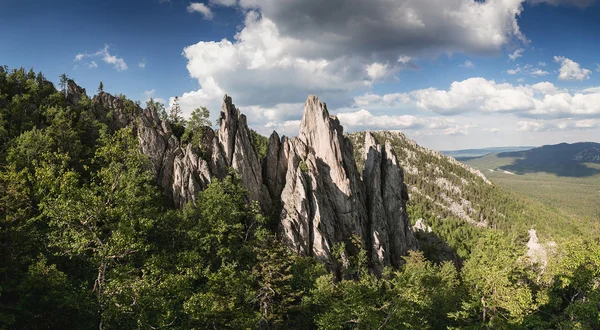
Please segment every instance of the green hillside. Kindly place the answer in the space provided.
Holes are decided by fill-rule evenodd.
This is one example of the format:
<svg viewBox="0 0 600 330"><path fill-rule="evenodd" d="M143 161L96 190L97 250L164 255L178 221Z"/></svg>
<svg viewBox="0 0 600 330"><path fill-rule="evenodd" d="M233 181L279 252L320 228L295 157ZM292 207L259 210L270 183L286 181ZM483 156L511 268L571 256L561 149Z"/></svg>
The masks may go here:
<svg viewBox="0 0 600 330"><path fill-rule="evenodd" d="M583 163L561 166L555 163L541 167L535 172L535 162L530 161L529 170L525 172L510 172L516 168L514 164L523 158L500 156L496 154L491 154L483 157L469 160L464 163L480 170L494 183L521 196L526 196L543 204L559 210L562 215L590 220L600 220L600 164ZM562 168L581 169L576 176L567 176L545 171L550 165L554 170ZM599 225L597 221L587 221L590 225L595 227Z"/></svg>

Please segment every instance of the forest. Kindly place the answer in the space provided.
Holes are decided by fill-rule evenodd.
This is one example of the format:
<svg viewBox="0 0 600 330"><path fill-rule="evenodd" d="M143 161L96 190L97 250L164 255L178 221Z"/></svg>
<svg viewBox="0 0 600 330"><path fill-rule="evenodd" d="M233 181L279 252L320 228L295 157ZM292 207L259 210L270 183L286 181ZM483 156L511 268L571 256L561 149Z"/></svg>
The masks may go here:
<svg viewBox="0 0 600 330"><path fill-rule="evenodd" d="M417 195L408 208L412 219L425 217L434 234L451 247L458 259L446 261L436 257L436 248L410 252L399 269L387 268L380 277L373 273L358 239L354 243L359 251L333 273L315 259L292 254L281 241L272 217L261 213L256 203L246 203L246 193L234 171L198 194L196 201L178 209L154 182L147 159L141 152L133 129L114 129L93 110L93 101L85 96L75 104L66 96L67 76L62 77L58 88L41 73L19 68L0 67L0 329L435 329L600 329L600 243L597 235L581 233L586 224L577 224L572 231L563 220L555 221L552 210L535 211L521 202L512 202L500 188L472 187L472 198L486 207L479 210L486 218L502 211L502 221L490 221L488 227L475 227L440 211ZM189 121L168 115L163 106L150 101L146 106L162 107L163 115L180 134L181 143L192 143L205 128L208 110L200 108ZM543 224L547 235L554 236L556 243L549 251L547 260L535 260L527 255L527 231L532 224ZM253 132L254 145L260 155L265 155L265 138ZM407 182L427 187L426 172L422 178L407 176ZM121 95L122 100L133 107L137 103Z"/></svg>

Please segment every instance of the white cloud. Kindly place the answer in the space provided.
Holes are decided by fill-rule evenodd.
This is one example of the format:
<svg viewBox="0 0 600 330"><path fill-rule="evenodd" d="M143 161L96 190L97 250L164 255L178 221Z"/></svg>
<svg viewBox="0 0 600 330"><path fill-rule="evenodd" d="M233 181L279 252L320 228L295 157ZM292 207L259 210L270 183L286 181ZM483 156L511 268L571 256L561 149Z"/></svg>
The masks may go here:
<svg viewBox="0 0 600 330"><path fill-rule="evenodd" d="M517 122L517 131L524 132L558 131L561 130L587 130L596 129L600 128L600 120L595 119L591 119L577 120L569 118L569 119L556 120L544 121L539 120L535 121L521 121Z"/></svg>
<svg viewBox="0 0 600 330"><path fill-rule="evenodd" d="M368 93L361 96L354 97L354 101L356 105L361 106L377 103L383 104L387 106L393 106L399 103L408 103L412 101L409 95L405 93L400 93L386 94L382 96L372 93Z"/></svg>
<svg viewBox="0 0 600 330"><path fill-rule="evenodd" d="M210 0L203 3L213 16L214 6L232 6L246 17L233 38L211 41L201 41L183 49L189 75L198 81L199 89L179 96L184 115L199 106L207 106L216 118L224 93L229 93L252 125L262 132L272 129L296 130L307 94L317 94L332 109L345 109L339 113L349 122L357 118L374 125L418 126L419 121L410 119L420 108L446 115L466 112L509 113L524 117L598 116L590 101L593 94L576 94L558 90L546 93L532 85L519 86L478 78L455 83L447 90L430 88L411 92L380 95L369 93L376 82L393 77L404 68L416 68L415 61L423 57L435 58L443 54L461 54L468 58L479 55L497 55L507 47L526 47L528 40L521 32L517 21L526 0L490 0L486 1L458 0L435 1L417 0L354 0L352 6L346 6L347 0ZM434 123L435 129L424 123L423 131L434 130L440 134L483 133L461 123ZM539 63L536 68L529 66L517 66L515 74L538 76L547 74ZM391 109L406 109L411 112L402 115L380 112L374 105ZM567 107L556 103L562 97ZM500 125L493 122L481 127L490 127ZM497 126L504 133L506 126Z"/></svg>
<svg viewBox="0 0 600 330"><path fill-rule="evenodd" d="M464 125L456 125L453 127L446 128L443 132L444 135L465 135L465 136L470 134L470 129L472 128L476 128L479 126L475 125L468 124Z"/></svg>
<svg viewBox="0 0 600 330"><path fill-rule="evenodd" d="M201 85L200 94L218 100L223 96L201 91L209 84L232 95L240 105L272 107L277 104L302 102L308 94L318 94L321 98L347 104L350 100L348 93L368 90L375 81L391 77L404 68L417 68L412 59L421 55L434 56L446 53L490 54L497 53L510 43L527 41L520 31L516 18L522 11L521 0L488 1L484 2L457 0L438 2L415 0L404 0L401 4L387 0L358 0L351 6L344 5L345 0L332 0L325 3L315 0L307 1L243 0L236 3L232 0L212 0L209 5L237 6L247 17L232 40L202 41L184 48L183 54L188 61L187 67L190 74ZM197 2L190 5L190 10L213 14L207 5ZM344 8L334 12L322 9L326 8Z"/></svg>
<svg viewBox="0 0 600 330"><path fill-rule="evenodd" d="M202 3L190 3L186 10L190 13L192 13L197 12L202 14L205 19L210 20L214 17L213 13L209 7Z"/></svg>
<svg viewBox="0 0 600 330"><path fill-rule="evenodd" d="M369 77L370 77L372 81L378 80L384 77L388 74L388 67L387 65L375 62L376 63L369 64L366 68L367 73Z"/></svg>
<svg viewBox="0 0 600 330"><path fill-rule="evenodd" d="M299 131L300 123L301 125L301 120L289 120L291 121L279 122L269 122L262 128L258 128L258 132L265 135L269 135L273 131L277 131L280 137L284 135L287 136L297 136Z"/></svg>
<svg viewBox="0 0 600 330"><path fill-rule="evenodd" d="M545 67L547 64L544 62L538 62L538 66L543 67Z"/></svg>
<svg viewBox="0 0 600 330"><path fill-rule="evenodd" d="M597 63L596 66L597 66L596 69L597 72L600 72L600 64Z"/></svg>
<svg viewBox="0 0 600 330"><path fill-rule="evenodd" d="M448 90L427 89L415 91L411 93L415 99L418 107L443 114L452 114L471 111L494 112L513 112L525 109L532 109L535 105L528 90L522 87L516 86L506 83L498 84L492 80L487 80L483 78L470 78L461 82L453 82Z"/></svg>
<svg viewBox="0 0 600 330"><path fill-rule="evenodd" d="M138 63L138 67L144 69L146 66L146 62L145 58L143 59Z"/></svg>
<svg viewBox="0 0 600 330"><path fill-rule="evenodd" d="M407 63L411 62L412 58L408 56L401 55L400 57L399 55L397 62L403 64L409 64ZM600 65L599 66L600 68Z"/></svg>
<svg viewBox="0 0 600 330"><path fill-rule="evenodd" d="M86 58L94 58L98 57L102 59L106 64L112 64L117 71L122 71L127 70L128 67L124 59L110 54L108 45L105 45L103 49L91 54L85 53L80 53L75 56L75 61L80 61ZM87 65L92 68L98 67L95 61L92 61Z"/></svg>
<svg viewBox="0 0 600 330"><path fill-rule="evenodd" d="M406 107L411 105L425 110L447 115L471 112L480 113L513 113L522 117L555 118L566 118L576 116L582 118L600 117L600 88L591 88L576 92L571 92L558 88L550 82L543 82L531 85L514 85L507 83L498 83L478 77L453 82L448 90L441 90L432 88L417 90L407 93L401 93L382 95L368 93L355 98L355 105L363 107L396 107L400 105Z"/></svg>
<svg viewBox="0 0 600 330"><path fill-rule="evenodd" d="M508 55L511 61L514 61L518 58L522 57L524 50L523 48L519 48L512 53Z"/></svg>
<svg viewBox="0 0 600 330"><path fill-rule="evenodd" d="M589 79L591 72L590 70L580 67L579 63L575 62L572 60L563 56L554 56L554 61L561 64L559 75L559 79L568 81L579 80L579 81Z"/></svg>
<svg viewBox="0 0 600 330"><path fill-rule="evenodd" d="M541 69L536 69L529 72L529 74L533 76L544 76L549 74L550 73Z"/></svg>
<svg viewBox="0 0 600 330"><path fill-rule="evenodd" d="M518 64L514 69L510 69L506 71L509 75L515 75L521 72L522 70L522 69Z"/></svg>
<svg viewBox="0 0 600 330"><path fill-rule="evenodd" d="M468 68L474 68L475 66L470 60L466 60L462 65L460 65L461 67Z"/></svg>
<svg viewBox="0 0 600 330"><path fill-rule="evenodd" d="M517 64L514 69L509 69L505 72L510 75L524 74L529 75L534 77L539 76L544 76L549 74L549 72L539 68L534 68L531 64L527 64L523 66L519 64Z"/></svg>
<svg viewBox="0 0 600 330"><path fill-rule="evenodd" d="M371 128L372 129L388 129L392 130L407 129L416 129L425 127L428 122L426 119L410 115L391 116L387 115L376 116L367 110L363 109L356 112L341 112L336 115L344 126L349 128L350 130Z"/></svg>
<svg viewBox="0 0 600 330"><path fill-rule="evenodd" d="M517 131L522 132L538 132L546 129L547 125L546 123L539 121L519 121L517 124Z"/></svg>

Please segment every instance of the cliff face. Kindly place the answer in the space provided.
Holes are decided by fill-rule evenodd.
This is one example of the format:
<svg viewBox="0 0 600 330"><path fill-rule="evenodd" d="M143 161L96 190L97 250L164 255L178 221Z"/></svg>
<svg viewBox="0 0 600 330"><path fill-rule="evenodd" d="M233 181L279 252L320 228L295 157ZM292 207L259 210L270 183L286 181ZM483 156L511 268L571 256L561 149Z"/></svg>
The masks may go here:
<svg viewBox="0 0 600 330"><path fill-rule="evenodd" d="M270 137L266 159L260 160L244 115L235 107L230 97L225 96L220 117L220 127L215 131L205 127L201 146L181 145L167 123L161 119L154 108L126 110L122 100L106 93L101 93L93 98L96 112L102 112L112 128L131 126L136 130L142 152L149 157L157 184L173 197L174 204L180 207L196 198L197 193L205 188L212 180L225 178L229 166L239 172L244 186L249 192L249 199L258 202L264 211L271 211L274 204L281 205L280 230L287 245L298 254L319 258L333 267L333 249L336 244L345 242L345 255L355 254L357 250L350 242L356 236L368 252L372 266L378 272L386 265L398 266L408 250L416 248L416 241L405 209L408 196L403 180L403 172L390 145L381 146L372 134L367 134L363 145L365 166L363 173L359 172L354 157L354 146L344 135L342 127L336 117L329 116L326 105L315 96L308 96L298 138L280 137L275 131ZM203 150L200 158L199 148Z"/></svg>

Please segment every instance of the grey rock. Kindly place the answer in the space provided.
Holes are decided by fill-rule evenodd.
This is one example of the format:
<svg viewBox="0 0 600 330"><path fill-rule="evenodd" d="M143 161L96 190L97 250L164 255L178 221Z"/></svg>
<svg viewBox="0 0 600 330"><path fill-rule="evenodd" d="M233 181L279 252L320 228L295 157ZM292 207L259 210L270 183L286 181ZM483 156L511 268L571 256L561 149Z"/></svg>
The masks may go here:
<svg viewBox="0 0 600 330"><path fill-rule="evenodd" d="M77 105L82 97L86 96L87 97L85 89L77 85L73 80L69 79L67 81L67 86L66 97L67 101L71 103L73 105Z"/></svg>
<svg viewBox="0 0 600 330"><path fill-rule="evenodd" d="M239 172L244 187L248 190L250 200L259 202L263 210L269 210L271 206L271 199L267 187L263 185L262 172L262 168L258 154L251 142L250 130L247 125L246 115L241 114L232 102L231 98L225 95L220 118L220 127L218 132L219 140L227 165Z"/></svg>
<svg viewBox="0 0 600 330"><path fill-rule="evenodd" d="M343 135L343 129L336 117L329 116L325 103L320 103L317 97L311 96L307 100L298 138L294 138L285 143L279 142L275 133L271 136L269 152L267 159L267 185L277 181L278 174L268 173L278 166L276 160L288 157L286 180L280 198L282 203L281 228L284 239L292 250L303 255L310 255L323 260L331 266L335 264L332 255L332 249L336 244L344 242L346 247L345 256L357 253L350 243L356 235L367 250L375 271L379 273L386 266L399 266L404 255L411 249L416 249L417 245L406 211L407 191L403 181L403 173L390 146L382 147L369 132L365 139L365 166L362 177L358 171L353 156L353 146ZM272 194L278 190L270 188Z"/></svg>

